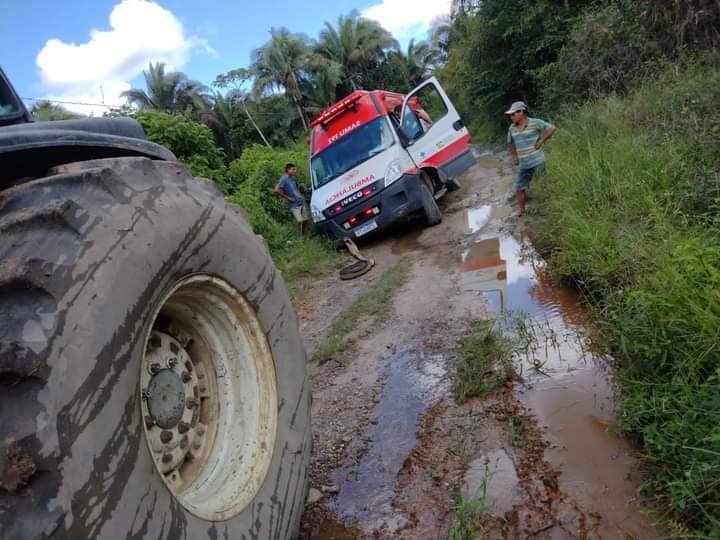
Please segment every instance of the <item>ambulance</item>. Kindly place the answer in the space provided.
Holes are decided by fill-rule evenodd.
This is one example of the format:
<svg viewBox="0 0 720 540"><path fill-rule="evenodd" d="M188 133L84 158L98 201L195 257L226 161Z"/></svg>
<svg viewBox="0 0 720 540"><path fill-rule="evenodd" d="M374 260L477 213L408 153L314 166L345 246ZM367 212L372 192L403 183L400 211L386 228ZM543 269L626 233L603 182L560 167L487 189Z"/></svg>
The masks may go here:
<svg viewBox="0 0 720 540"><path fill-rule="evenodd" d="M459 188L458 176L476 162L469 144L470 134L438 81L433 76L406 95L381 90L371 91L358 90L331 106L311 122L310 151L312 185L311 212L316 228L341 246L345 238L356 239L386 227L403 217L415 213L422 213L428 226L440 223L442 215L436 201L448 191Z"/></svg>

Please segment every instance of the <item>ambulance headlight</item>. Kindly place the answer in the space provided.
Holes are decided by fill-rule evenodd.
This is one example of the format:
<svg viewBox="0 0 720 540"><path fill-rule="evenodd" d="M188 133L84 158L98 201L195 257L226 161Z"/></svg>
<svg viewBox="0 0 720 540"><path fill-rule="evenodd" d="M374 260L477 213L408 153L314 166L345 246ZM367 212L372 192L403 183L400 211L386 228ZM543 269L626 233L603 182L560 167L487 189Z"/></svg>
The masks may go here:
<svg viewBox="0 0 720 540"><path fill-rule="evenodd" d="M310 205L312 218L314 223L318 223L323 221L326 219L321 210L318 208L313 204Z"/></svg>
<svg viewBox="0 0 720 540"><path fill-rule="evenodd" d="M405 164L403 160L397 159L391 162L388 166L385 172L385 187L391 184L401 177L404 173L406 169Z"/></svg>

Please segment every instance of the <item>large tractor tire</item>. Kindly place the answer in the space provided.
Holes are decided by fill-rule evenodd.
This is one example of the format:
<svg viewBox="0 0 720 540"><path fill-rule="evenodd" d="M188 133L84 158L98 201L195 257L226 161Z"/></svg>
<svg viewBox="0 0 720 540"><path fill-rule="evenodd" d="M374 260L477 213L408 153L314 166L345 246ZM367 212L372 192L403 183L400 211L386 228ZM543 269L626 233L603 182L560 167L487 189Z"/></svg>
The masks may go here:
<svg viewBox="0 0 720 540"><path fill-rule="evenodd" d="M210 181L194 179L181 164L135 157L82 162L58 167L48 176L0 191L0 539L60 538L83 539L152 538L290 538L296 536L307 492L306 472L310 450L309 392L305 353L287 291L260 238L254 235L238 207L227 203Z"/></svg>

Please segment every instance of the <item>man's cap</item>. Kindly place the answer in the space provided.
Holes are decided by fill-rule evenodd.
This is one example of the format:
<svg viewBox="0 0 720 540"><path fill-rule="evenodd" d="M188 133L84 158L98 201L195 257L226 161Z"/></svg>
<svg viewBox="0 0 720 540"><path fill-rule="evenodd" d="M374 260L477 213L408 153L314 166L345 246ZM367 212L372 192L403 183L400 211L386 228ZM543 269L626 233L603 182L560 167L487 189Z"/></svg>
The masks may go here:
<svg viewBox="0 0 720 540"><path fill-rule="evenodd" d="M505 114L511 114L520 110L527 111L527 105L522 101L517 101L513 103L512 102L511 108L510 106L509 110L505 111Z"/></svg>

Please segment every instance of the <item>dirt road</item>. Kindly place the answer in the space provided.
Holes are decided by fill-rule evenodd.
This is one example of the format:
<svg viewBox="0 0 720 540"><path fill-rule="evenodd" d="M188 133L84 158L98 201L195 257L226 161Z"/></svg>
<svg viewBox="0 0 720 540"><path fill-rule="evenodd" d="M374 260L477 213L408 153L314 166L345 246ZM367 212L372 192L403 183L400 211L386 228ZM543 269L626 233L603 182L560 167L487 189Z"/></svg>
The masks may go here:
<svg viewBox="0 0 720 540"><path fill-rule="evenodd" d="M373 288L387 270L401 263L409 268L406 281L386 299L394 307L383 321L360 319L349 336L351 345L322 365L313 365L313 449L310 496L302 529L305 538L446 538L452 529L467 528L461 537L506 538L655 538L658 534L636 506L637 466L626 441L612 434L614 419L606 358L590 352L585 337L589 323L572 292L552 286L543 271L543 262L537 258L508 201L513 173L504 154L478 150L478 164L464 176L462 190L449 194L441 203L443 223L428 229L419 221L409 222L361 245L363 252L377 261L377 266L363 277L346 283L331 275L316 284L298 308L305 344L311 356L332 324L355 299ZM459 407L453 399L450 360L458 341L473 321L495 317L509 321L526 346L514 356L518 379L486 399L473 399Z"/></svg>

